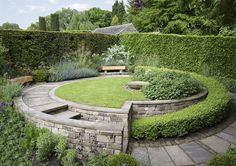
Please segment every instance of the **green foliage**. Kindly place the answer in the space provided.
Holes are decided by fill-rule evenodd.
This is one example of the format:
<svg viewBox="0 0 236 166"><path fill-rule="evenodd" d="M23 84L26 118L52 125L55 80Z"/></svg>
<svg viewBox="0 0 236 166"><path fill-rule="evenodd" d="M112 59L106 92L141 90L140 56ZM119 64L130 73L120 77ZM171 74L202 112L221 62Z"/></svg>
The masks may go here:
<svg viewBox="0 0 236 166"><path fill-rule="evenodd" d="M39 17L39 30L44 31L46 31L46 21L44 17Z"/></svg>
<svg viewBox="0 0 236 166"><path fill-rule="evenodd" d="M159 31L164 33L187 34L195 34L202 35L219 34L219 27L230 26L236 23L236 16L232 13L236 12L235 8L235 4L234 0L209 0L205 1L189 0L190 1L182 0L144 0L129 0L129 8L128 6L129 17L138 29L140 31L144 32L148 32Z"/></svg>
<svg viewBox="0 0 236 166"><path fill-rule="evenodd" d="M95 8L95 7L90 9L86 11L85 11L88 16L89 21L94 25L97 27L105 27L110 26L111 20L112 19L111 12L106 10L103 10L99 8Z"/></svg>
<svg viewBox="0 0 236 166"><path fill-rule="evenodd" d="M112 17L111 27L112 26L119 25L119 20L117 16L116 15Z"/></svg>
<svg viewBox="0 0 236 166"><path fill-rule="evenodd" d="M128 166L139 166L139 164L131 155L122 153L121 154L117 154L113 155L107 160L107 164L105 165L110 166L123 166L124 164Z"/></svg>
<svg viewBox="0 0 236 166"><path fill-rule="evenodd" d="M127 66L129 65L130 55L129 51L127 51L123 45L116 45L116 44L112 46L113 47L108 48L106 52L105 52L100 56L103 58L101 64L99 65L106 66Z"/></svg>
<svg viewBox="0 0 236 166"><path fill-rule="evenodd" d="M51 31L59 31L59 25L60 27L59 20L59 15L56 13L52 14L50 16L51 21L50 19L51 23Z"/></svg>
<svg viewBox="0 0 236 166"><path fill-rule="evenodd" d="M235 166L236 164L236 149L234 148L235 149L231 148L233 149L229 149L226 154L220 155L216 155L213 159L209 160L206 164L206 166Z"/></svg>
<svg viewBox="0 0 236 166"><path fill-rule="evenodd" d="M13 97L20 95L20 94L22 90L22 86L16 83L12 82L9 81L4 79L0 79L0 100L6 103L11 104L12 104L12 101Z"/></svg>
<svg viewBox="0 0 236 166"><path fill-rule="evenodd" d="M230 100L228 93L224 86L214 79L193 73L189 73L195 79L199 80L208 91L208 95L206 99L198 103L186 108L179 111L167 114L160 116L147 117L136 120L132 123L132 136L137 139L144 139L154 140L160 137L165 137L182 136L200 129L206 127L211 126L216 123L220 122L227 114L227 110ZM152 75L147 73L153 73L163 71L161 70L173 71L169 69L160 69L153 67L139 67L134 70L142 75L140 78ZM176 72L185 73L180 71L175 70Z"/></svg>
<svg viewBox="0 0 236 166"><path fill-rule="evenodd" d="M33 78L35 82L46 82L48 79L48 71L44 69L38 69L34 71L33 74Z"/></svg>
<svg viewBox="0 0 236 166"><path fill-rule="evenodd" d="M51 132L47 131L49 132L42 133L37 139L37 143L36 146L37 150L36 155L38 161L45 161L51 157L54 151L54 150L56 143L54 136Z"/></svg>
<svg viewBox="0 0 236 166"><path fill-rule="evenodd" d="M162 100L179 99L191 96L200 92L203 88L200 82L190 76L189 74L173 72L168 72L164 71L159 73L156 76L151 78L150 83L148 86L144 88L144 94L145 94L147 98L154 100L159 99L157 100Z"/></svg>
<svg viewBox="0 0 236 166"><path fill-rule="evenodd" d="M7 30L20 30L20 28L18 24L14 23L10 23L6 22L7 23L3 23L1 27L0 25L0 29Z"/></svg>
<svg viewBox="0 0 236 166"><path fill-rule="evenodd" d="M116 20L118 21L117 24L110 24L113 25L122 24L124 20L124 17L126 13L124 3L123 1L119 2L120 1L116 0L112 7L112 17L113 15L112 23L115 16L119 19Z"/></svg>
<svg viewBox="0 0 236 166"><path fill-rule="evenodd" d="M95 29L96 28L89 20L89 18L86 12L77 12L79 13L74 13L72 17L72 19L69 25L67 30L81 30L81 31L85 30L90 31Z"/></svg>
<svg viewBox="0 0 236 166"><path fill-rule="evenodd" d="M1 135L0 144L0 166L1 164L8 165L21 165L28 166L32 165L30 160L29 159L29 153L26 153L26 150L21 147L21 141L24 137L24 128L26 123L25 122L22 116L17 112L13 110L9 107L7 107L4 112L0 113L0 131Z"/></svg>
<svg viewBox="0 0 236 166"><path fill-rule="evenodd" d="M86 166L106 166L107 161L108 159L108 155L106 154L102 154L104 153L97 155L92 155L88 160L85 165Z"/></svg>
<svg viewBox="0 0 236 166"><path fill-rule="evenodd" d="M215 79L216 79L223 84L226 88L227 89L231 92L234 93L236 92L236 79L233 79L221 77L215 77Z"/></svg>
<svg viewBox="0 0 236 166"><path fill-rule="evenodd" d="M78 12L77 10L68 8L62 8L61 10L54 12L59 15L59 20L60 26L59 26L61 31L63 31L67 30L68 27L71 21L74 14Z"/></svg>
<svg viewBox="0 0 236 166"><path fill-rule="evenodd" d="M6 55L8 50L2 45L2 40L0 37L0 67L1 71L0 69L0 75L1 75L5 74L3 72L3 70L6 70L7 66L6 67L7 62Z"/></svg>
<svg viewBox="0 0 236 166"><path fill-rule="evenodd" d="M169 35L164 35L141 33L135 33L133 34L124 34L120 35L120 44L125 45L134 57L134 63L141 65L151 65L161 67L176 69L200 73L201 74L213 76L221 76L231 78L236 78L236 55L236 37L224 37L216 36L218 37L208 36L191 36Z"/></svg>
<svg viewBox="0 0 236 166"><path fill-rule="evenodd" d="M59 160L62 159L63 156L65 156L67 146L67 142L66 139L60 136L57 136L57 145L55 146L55 150L57 157Z"/></svg>
<svg viewBox="0 0 236 166"><path fill-rule="evenodd" d="M8 73L8 75L14 77L14 76L31 74L31 71L39 68L44 66L44 68L48 67L65 59L73 59L73 57L64 56L68 53L78 50L82 47L86 50L91 52L91 54L96 53L101 53L111 46L117 43L118 39L116 36L99 34L81 33L73 33L51 32L27 31L14 31L0 30L0 37L5 48L9 50L5 56L4 54L5 63L4 63L6 67L0 69L1 73Z"/></svg>
<svg viewBox="0 0 236 166"><path fill-rule="evenodd" d="M57 64L56 64L52 66L49 70L49 76L48 81L53 82L68 80L75 79L91 77L97 76L98 74L96 70L87 68L81 68L80 63L74 62L62 62Z"/></svg>
<svg viewBox="0 0 236 166"><path fill-rule="evenodd" d="M63 166L76 166L77 165L76 160L76 150L72 149L68 149L66 152L65 156L61 159L63 160L61 161Z"/></svg>

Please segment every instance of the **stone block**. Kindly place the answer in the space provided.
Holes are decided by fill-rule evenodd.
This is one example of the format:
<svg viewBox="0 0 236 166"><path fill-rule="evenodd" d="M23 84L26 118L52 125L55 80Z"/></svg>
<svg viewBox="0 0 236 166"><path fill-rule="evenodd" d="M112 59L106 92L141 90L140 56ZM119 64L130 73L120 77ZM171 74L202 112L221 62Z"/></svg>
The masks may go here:
<svg viewBox="0 0 236 166"><path fill-rule="evenodd" d="M99 142L103 142L108 143L109 141L109 137L104 135L97 135L97 141Z"/></svg>

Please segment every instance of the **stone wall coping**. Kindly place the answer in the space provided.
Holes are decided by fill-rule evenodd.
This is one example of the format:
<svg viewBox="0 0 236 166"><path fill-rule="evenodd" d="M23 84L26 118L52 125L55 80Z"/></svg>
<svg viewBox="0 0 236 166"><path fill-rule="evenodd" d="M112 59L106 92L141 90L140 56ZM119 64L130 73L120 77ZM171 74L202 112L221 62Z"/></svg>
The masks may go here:
<svg viewBox="0 0 236 166"><path fill-rule="evenodd" d="M38 111L27 106L23 101L22 96L15 98L14 103L17 109L25 114L29 116L38 119L36 120L41 120L54 123L56 124L69 126L74 127L82 128L87 129L112 131L123 131L124 126L120 123L109 123L109 126L108 123L100 122L94 122L81 120L65 119L52 116L54 115L49 115L45 113Z"/></svg>
<svg viewBox="0 0 236 166"><path fill-rule="evenodd" d="M206 90L203 91L195 95L185 98L178 100L162 100L144 101L126 101L122 107L122 108L119 109L115 108L102 107L96 106L87 105L73 102L62 99L56 96L55 93L56 89L64 85L72 83L70 82L69 82L65 84L62 84L54 88L49 92L49 96L53 99L59 102L61 102L68 105L68 106L84 110L99 112L110 113L122 114L126 114L129 113L130 109L134 104L137 105L156 105L180 103L194 100L198 100L204 98L208 95L208 91ZM77 81L79 81L78 79Z"/></svg>

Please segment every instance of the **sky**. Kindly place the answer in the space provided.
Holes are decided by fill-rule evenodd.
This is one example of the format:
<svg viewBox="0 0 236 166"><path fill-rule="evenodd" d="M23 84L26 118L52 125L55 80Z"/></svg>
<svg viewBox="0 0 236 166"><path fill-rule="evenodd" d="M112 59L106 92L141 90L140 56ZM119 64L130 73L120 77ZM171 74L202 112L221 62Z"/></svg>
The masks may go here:
<svg viewBox="0 0 236 166"><path fill-rule="evenodd" d="M109 10L111 10L113 4L114 4L115 0L0 0L0 25L6 22L15 23L17 23L20 27L21 28L25 29L33 22L34 22L38 21L38 17L41 16L46 16L62 8L68 8L75 9L79 11L87 10L88 9L92 7L98 7L102 9ZM128 0L123 0L125 4Z"/></svg>

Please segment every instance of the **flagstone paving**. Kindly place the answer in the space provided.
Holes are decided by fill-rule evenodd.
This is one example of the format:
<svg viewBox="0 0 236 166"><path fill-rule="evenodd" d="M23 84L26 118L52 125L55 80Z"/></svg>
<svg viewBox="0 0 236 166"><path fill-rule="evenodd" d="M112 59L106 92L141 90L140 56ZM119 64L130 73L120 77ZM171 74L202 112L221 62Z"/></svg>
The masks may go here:
<svg viewBox="0 0 236 166"><path fill-rule="evenodd" d="M233 112L225 123L212 128L208 131L200 132L193 134L193 136L186 137L181 140L181 138L176 140L170 139L170 141L166 141L165 139L160 139L155 142L147 142L141 143L135 142L131 143L130 148L131 154L138 160L139 160L142 166L180 166L199 165L199 166L203 165L215 155L218 154L222 154L226 152L229 147L236 147L236 119L235 115L236 103L236 94L231 94L233 105L231 112ZM227 126L224 125L227 124Z"/></svg>

